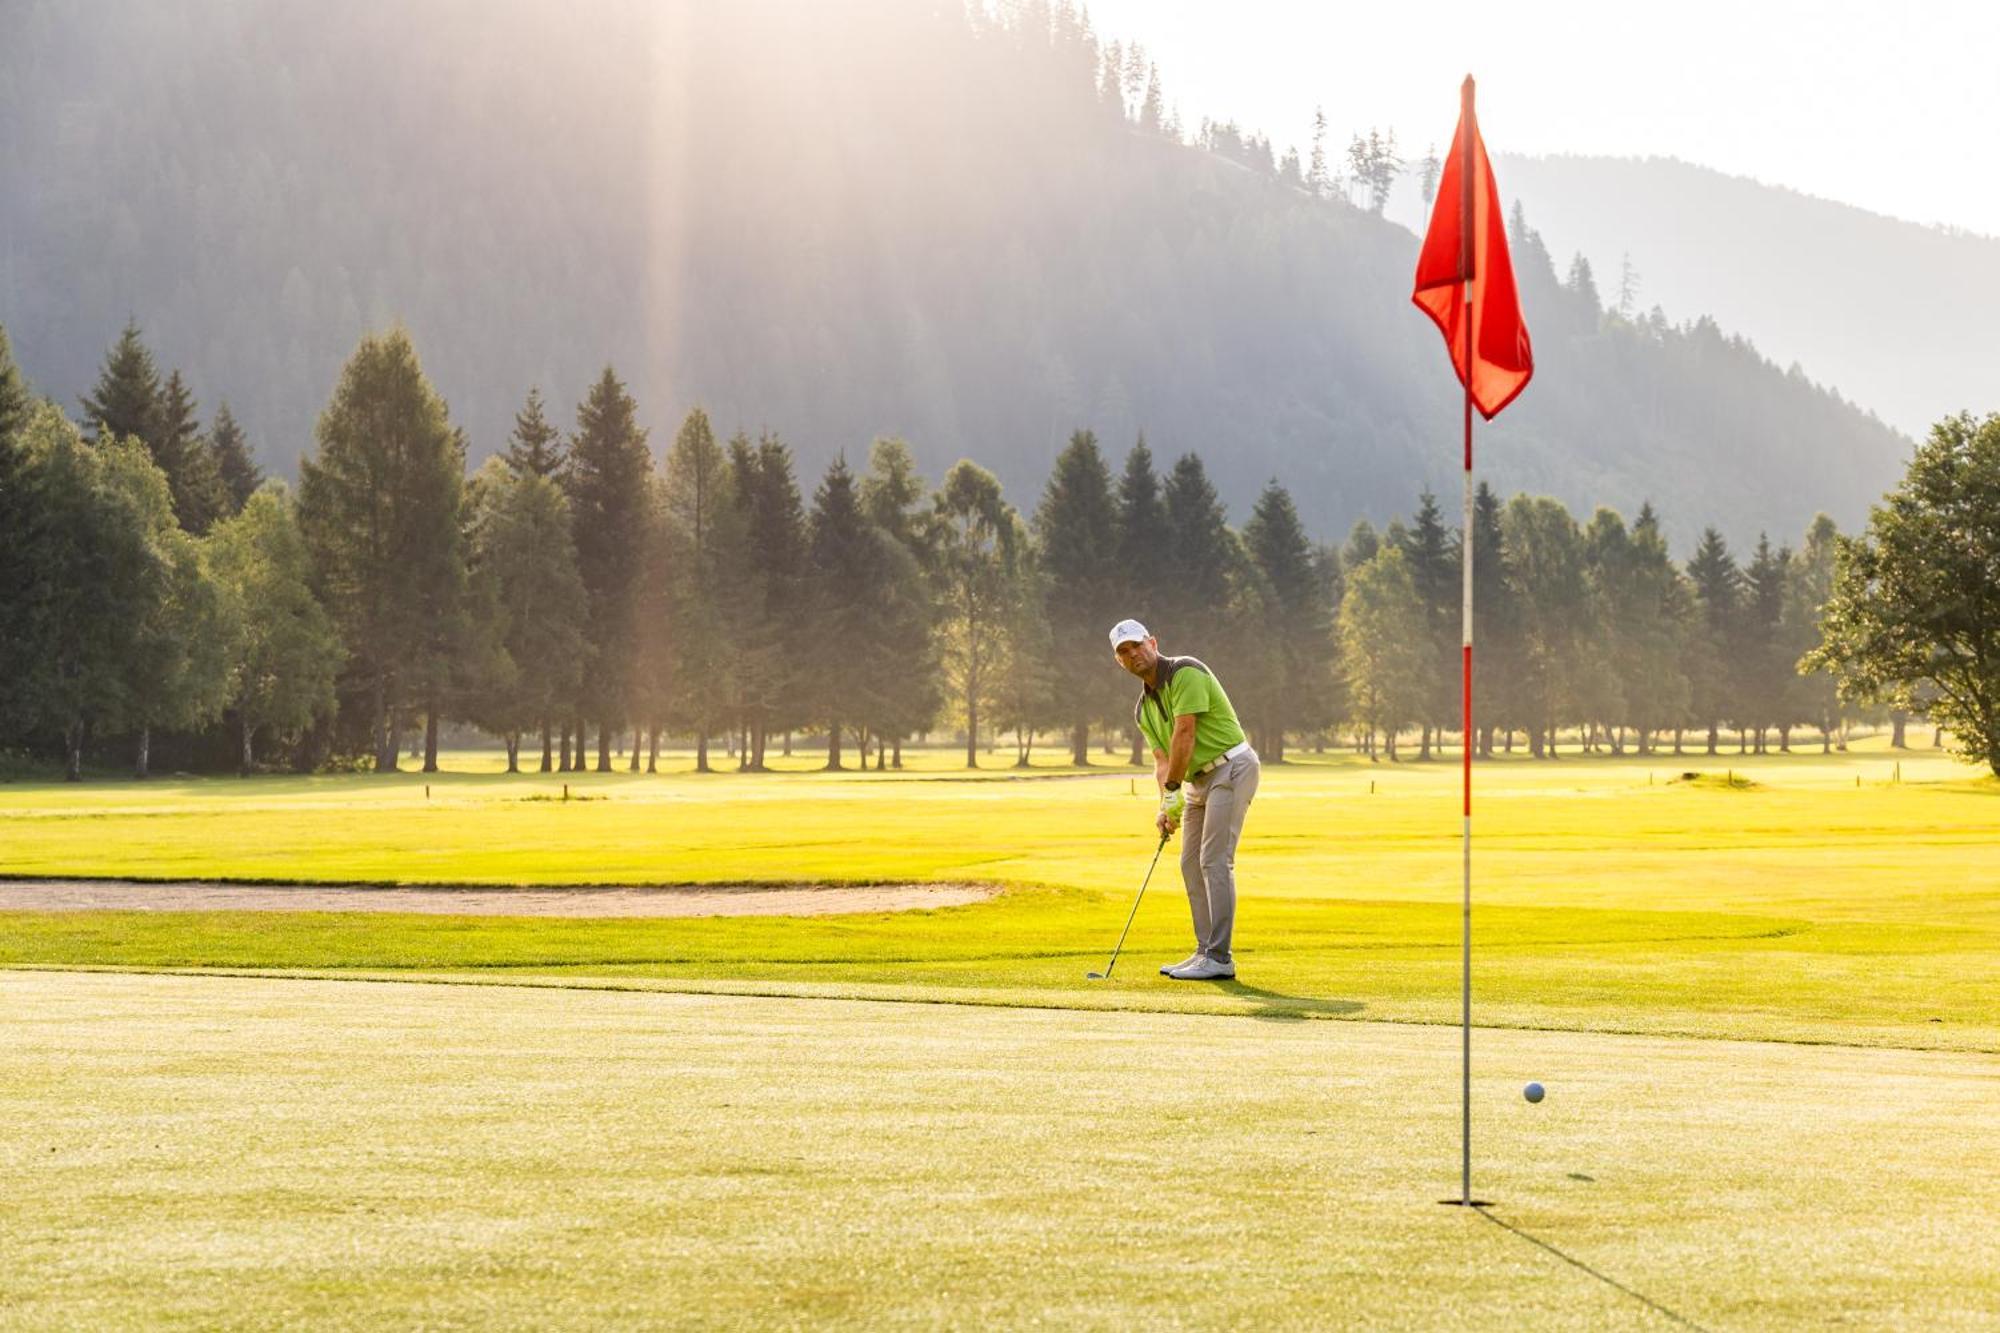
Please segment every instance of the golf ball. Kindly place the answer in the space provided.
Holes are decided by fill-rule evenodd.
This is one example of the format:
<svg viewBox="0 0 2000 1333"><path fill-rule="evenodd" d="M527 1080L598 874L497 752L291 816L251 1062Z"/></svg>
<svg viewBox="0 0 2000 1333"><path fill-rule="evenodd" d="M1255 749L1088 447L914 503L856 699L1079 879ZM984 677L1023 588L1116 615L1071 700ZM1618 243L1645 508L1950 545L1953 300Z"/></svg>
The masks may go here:
<svg viewBox="0 0 2000 1333"><path fill-rule="evenodd" d="M1531 1103L1538 1103L1543 1100L1545 1093L1544 1087L1538 1082L1531 1082L1526 1085L1523 1094L1526 1100Z"/></svg>

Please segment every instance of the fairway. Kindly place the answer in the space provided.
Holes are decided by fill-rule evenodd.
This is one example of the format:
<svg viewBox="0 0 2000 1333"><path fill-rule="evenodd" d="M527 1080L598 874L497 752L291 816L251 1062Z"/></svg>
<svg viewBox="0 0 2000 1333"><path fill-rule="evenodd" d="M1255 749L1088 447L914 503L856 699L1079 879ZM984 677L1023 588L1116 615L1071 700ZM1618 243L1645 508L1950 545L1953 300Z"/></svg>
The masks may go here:
<svg viewBox="0 0 2000 1333"><path fill-rule="evenodd" d="M1438 1207L1457 1188L1457 768L1312 756L1268 771L1240 852L1239 982L1181 986L1152 969L1185 951L1186 903L1164 863L1111 984L1083 980L1103 963L1145 864L1150 800L1129 768L957 771L927 754L901 774L569 775L506 777L458 755L446 774L0 786L8 874L269 882L481 885L482 912L514 888L598 884L987 884L997 895L954 906L816 916L562 917L538 893L514 916L337 911L8 911L0 914L0 1157L16 1208L0 1238L0 1267L16 1277L0 1326L1021 1326L1635 1326L1974 1325L2000 1316L2000 1256L1984 1213L2000 1171L1986 1141L2000 1106L2000 857L1990 832L2000 785L1941 756L1866 749L1828 756L1501 760L1482 767L1476 881L1475 1185L1490 1214Z"/></svg>
<svg viewBox="0 0 2000 1333"><path fill-rule="evenodd" d="M403 971L568 977L805 995L1457 1021L1460 878L1456 764L1379 764L1335 755L1269 768L1242 845L1241 983L1188 989L1155 976L1149 963L1186 953L1187 913L1170 863L1144 903L1113 988L1086 984L1083 973L1102 966L1150 851L1150 800L1131 768L963 771L928 753L903 773L509 776L495 772L0 787L8 875L488 885L699 883L991 883L1007 891L978 905L893 914L646 921L431 917L340 913L0 913L0 964ZM2000 842L1993 839L2000 785L1942 756L1871 749L1840 754L1495 761L1481 766L1475 854L1479 1020L1494 1025L2000 1051Z"/></svg>
<svg viewBox="0 0 2000 1333"><path fill-rule="evenodd" d="M1419 1027L438 986L10 973L0 977L0 1166L11 1205L0 1260L11 1277L5 1327L900 1326L1519 1326L1541 1328L1971 1324L2000 1308L2000 1248L1986 1213L2000 1174L1965 1131L1992 1121L2000 1062L1987 1056L1539 1033L1483 1033L1475 1095L1489 1217L1435 1204L1455 1187L1455 1033ZM1529 1075L1552 1087L1539 1108L1518 1096Z"/></svg>

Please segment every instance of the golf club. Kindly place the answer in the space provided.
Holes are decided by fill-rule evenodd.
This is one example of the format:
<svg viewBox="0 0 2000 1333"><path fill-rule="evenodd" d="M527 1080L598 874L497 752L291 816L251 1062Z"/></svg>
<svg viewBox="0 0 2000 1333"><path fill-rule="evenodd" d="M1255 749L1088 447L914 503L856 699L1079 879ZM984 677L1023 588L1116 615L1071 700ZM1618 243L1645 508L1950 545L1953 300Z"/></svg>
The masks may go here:
<svg viewBox="0 0 2000 1333"><path fill-rule="evenodd" d="M1103 972L1087 972L1087 979L1096 980L1108 979L1116 962L1153 872L1170 835L1163 833L1145 877L1141 885L1118 941Z"/></svg>

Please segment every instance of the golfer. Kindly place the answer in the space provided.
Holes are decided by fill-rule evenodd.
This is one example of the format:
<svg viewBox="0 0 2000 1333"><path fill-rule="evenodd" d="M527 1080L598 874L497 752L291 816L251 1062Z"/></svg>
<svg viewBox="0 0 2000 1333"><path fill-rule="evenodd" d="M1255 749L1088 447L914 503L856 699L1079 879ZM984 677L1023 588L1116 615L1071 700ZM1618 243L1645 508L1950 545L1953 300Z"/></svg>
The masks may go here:
<svg viewBox="0 0 2000 1333"><path fill-rule="evenodd" d="M1236 975L1231 948L1236 902L1234 859L1245 816L1258 787L1261 766L1216 675L1194 657L1168 657L1159 653L1156 639L1136 620L1126 619L1110 630L1111 645L1119 664L1145 684L1135 709L1135 722L1152 747L1161 800L1154 826L1164 839L1185 822L1181 867L1192 915L1196 950L1187 960L1160 968L1162 974L1181 980L1231 979Z"/></svg>

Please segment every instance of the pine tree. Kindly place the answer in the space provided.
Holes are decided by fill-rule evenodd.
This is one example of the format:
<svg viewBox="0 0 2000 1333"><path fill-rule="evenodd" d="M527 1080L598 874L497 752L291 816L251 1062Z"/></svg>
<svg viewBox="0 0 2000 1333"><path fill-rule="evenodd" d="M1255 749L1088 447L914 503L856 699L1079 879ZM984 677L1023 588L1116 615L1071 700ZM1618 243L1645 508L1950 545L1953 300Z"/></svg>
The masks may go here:
<svg viewBox="0 0 2000 1333"><path fill-rule="evenodd" d="M1478 753L1483 757L1492 755L1492 736L1496 728L1506 733L1508 750L1521 713L1514 692L1520 651L1520 634L1513 590L1506 570L1502 502L1486 482L1480 482L1475 493L1473 554L1474 558L1474 725L1478 733Z"/></svg>
<svg viewBox="0 0 2000 1333"><path fill-rule="evenodd" d="M598 724L597 770L610 772L611 735L634 714L634 652L636 601L647 535L650 459L645 430L638 425L636 403L608 364L577 409L577 423L562 476L571 511L578 569L586 595L585 647L578 710L582 721Z"/></svg>
<svg viewBox="0 0 2000 1333"><path fill-rule="evenodd" d="M744 560L742 528L734 498L731 470L705 412L699 406L688 413L664 462L664 538L670 549L669 609L674 680L672 720L695 736L697 772L709 772L708 740L726 725L733 696L731 684L737 647L731 633L731 613Z"/></svg>
<svg viewBox="0 0 2000 1333"><path fill-rule="evenodd" d="M1742 595L1742 575L1718 530L1706 527L1687 569L1697 611L1696 634L1688 671L1691 689L1690 710L1693 721L1707 730L1707 753L1716 754L1720 724L1732 716L1740 696L1736 627Z"/></svg>
<svg viewBox="0 0 2000 1333"><path fill-rule="evenodd" d="M1788 581L1784 626L1785 654L1802 678L1795 685L1800 717L1821 731L1822 751L1830 753L1841 710L1836 681L1824 667L1808 665L1808 658L1821 645L1820 620L1833 591L1839 535L1833 520L1823 513L1816 515L1794 560Z"/></svg>
<svg viewBox="0 0 2000 1333"><path fill-rule="evenodd" d="M1691 685L1681 662L1692 600L1689 587L1673 563L1656 514L1649 503L1643 505L1631 529L1626 590L1622 598L1622 619L1628 637L1621 682L1629 720L1637 731L1640 752L1650 753L1656 734L1672 729L1677 737L1688 712Z"/></svg>
<svg viewBox="0 0 2000 1333"><path fill-rule="evenodd" d="M1462 576L1453 533L1445 524L1436 496L1424 489L1412 525L1400 543L1421 612L1421 626L1429 688L1412 720L1423 726L1420 759L1430 759L1433 728L1440 734L1452 724L1460 669Z"/></svg>
<svg viewBox="0 0 2000 1333"><path fill-rule="evenodd" d="M1442 164L1434 143L1427 150L1419 165L1420 188L1423 205L1427 211L1434 201L1441 173Z"/></svg>
<svg viewBox="0 0 2000 1333"><path fill-rule="evenodd" d="M1796 717L1795 666L1799 653L1788 652L1783 630L1787 575L1792 561L1790 549L1773 549L1767 535L1762 533L1745 574L1745 592L1737 638L1742 647L1744 710L1753 735L1756 753L1766 753L1766 729L1777 728L1782 748L1789 750L1789 731Z"/></svg>
<svg viewBox="0 0 2000 1333"><path fill-rule="evenodd" d="M170 373L159 395L153 447L156 459L168 477L177 521L186 532L204 534L217 519L233 511L233 499L225 483L214 452L199 428L198 408L178 369Z"/></svg>
<svg viewBox="0 0 2000 1333"><path fill-rule="evenodd" d="M19 681L27 678L35 652L34 610L39 580L41 520L30 504L26 431L34 410L34 402L14 360L4 327L0 327L0 533L5 533L6 558L0 560L0 680ZM25 706L15 690L0 690L0 734L17 735L26 731Z"/></svg>
<svg viewBox="0 0 2000 1333"><path fill-rule="evenodd" d="M1273 479L1263 490L1243 531L1243 545L1258 576L1265 600L1257 644L1270 665L1256 677L1270 686L1254 692L1247 718L1260 756L1273 763L1285 763L1285 734L1327 726L1340 715L1335 689L1337 654L1333 623L1334 599L1288 492Z"/></svg>
<svg viewBox="0 0 2000 1333"><path fill-rule="evenodd" d="M1323 108L1315 107L1309 164L1306 175L1306 187L1315 197L1324 198L1332 194L1332 183L1326 149L1328 126Z"/></svg>
<svg viewBox="0 0 2000 1333"><path fill-rule="evenodd" d="M1092 431L1078 430L1056 460L1034 519L1053 643L1052 661L1057 697L1065 701L1073 764L1089 765L1089 729L1119 715L1123 693L1103 635L1118 618L1125 573L1118 563L1119 522L1109 472Z"/></svg>
<svg viewBox="0 0 2000 1333"><path fill-rule="evenodd" d="M1592 633L1580 529L1564 506L1550 498L1518 495L1508 502L1503 521L1504 566L1516 618L1518 699L1533 755L1553 757L1556 731L1564 721L1577 718L1580 699L1578 668Z"/></svg>
<svg viewBox="0 0 2000 1333"><path fill-rule="evenodd" d="M1151 455L1142 432L1129 454L1118 486L1116 564L1122 575L1122 609L1118 614L1135 618L1158 631L1165 623L1161 618L1171 600L1178 567L1170 544L1166 512ZM1143 735L1131 727L1131 762L1136 766L1145 763Z"/></svg>
<svg viewBox="0 0 2000 1333"><path fill-rule="evenodd" d="M8 531L8 554L31 553L34 564L31 597L5 607L17 657L3 698L30 730L57 732L63 737L68 781L80 780L83 743L91 732L115 731L132 719L134 667L144 665L143 633L171 591L173 570L165 548L173 517L165 478L137 438L105 430L99 443L87 447L73 425L51 404L36 407L17 437L23 509L31 520L26 532Z"/></svg>
<svg viewBox="0 0 2000 1333"><path fill-rule="evenodd" d="M936 636L943 675L966 727L966 768L976 768L980 731L997 696L1006 630L1013 617L1020 555L1027 545L1027 533L1016 512L1004 500L997 478L970 461L961 461L948 473L935 498L940 617Z"/></svg>
<svg viewBox="0 0 2000 1333"><path fill-rule="evenodd" d="M0 325L0 451L4 451L26 427L33 407L33 398L14 358L5 328ZM0 484L5 484L6 474L0 471Z"/></svg>
<svg viewBox="0 0 2000 1333"><path fill-rule="evenodd" d="M559 430L546 420L540 388L531 388L523 408L515 417L515 424L505 456L510 466L522 473L546 478L556 476L563 468L566 458Z"/></svg>
<svg viewBox="0 0 2000 1333"><path fill-rule="evenodd" d="M145 443L162 471L171 475L167 460L161 459L156 445L160 406L161 383L153 356L144 343L136 322L128 324L107 354L92 394L80 400L84 418L92 427L94 440L131 437Z"/></svg>
<svg viewBox="0 0 2000 1333"><path fill-rule="evenodd" d="M798 706L798 691L806 675L817 666L805 664L796 644L795 625L804 615L804 587L809 536L789 449L774 435L766 433L753 448L742 435L733 440L730 449L735 498L745 536L744 592L734 605L741 614L737 639L738 719L747 731L741 767L761 771L769 733L806 720Z"/></svg>
<svg viewBox="0 0 2000 1333"><path fill-rule="evenodd" d="M797 684L814 720L827 724L829 741L826 769L841 770L843 729L864 728L874 709L870 698L884 685L882 646L875 634L890 594L888 549L893 539L869 522L864 514L852 472L838 455L817 488L809 524L807 559L799 615L809 616L814 655L814 669ZM789 624L785 642L796 643L800 623ZM863 748L860 762L866 767L867 753Z"/></svg>
<svg viewBox="0 0 2000 1333"><path fill-rule="evenodd" d="M398 719L412 706L438 717L466 569L461 513L464 484L464 441L449 421L445 404L426 379L406 331L363 337L316 426L316 453L301 462L299 521L314 560L315 588L348 650L346 706L357 707L366 721L378 772L393 772L398 765Z"/></svg>
<svg viewBox="0 0 2000 1333"><path fill-rule="evenodd" d="M241 512L264 479L243 431L225 400L219 404L211 425L209 447L230 502L227 513L232 515Z"/></svg>
<svg viewBox="0 0 2000 1333"><path fill-rule="evenodd" d="M1189 646L1214 639L1225 627L1231 591L1231 571L1237 556L1237 541L1227 527L1226 513L1198 455L1190 452L1179 457L1161 489L1167 536L1161 549L1171 555L1172 575L1163 591L1162 623L1145 622L1174 641Z"/></svg>
<svg viewBox="0 0 2000 1333"><path fill-rule="evenodd" d="M869 519L891 542L887 579L889 594L874 636L882 649L883 686L871 700L870 726L893 748L895 766L901 768L901 741L929 728L943 701L933 628L937 619L937 533L927 490L905 443L898 439L877 439L871 448L869 471L860 484L861 504Z"/></svg>

